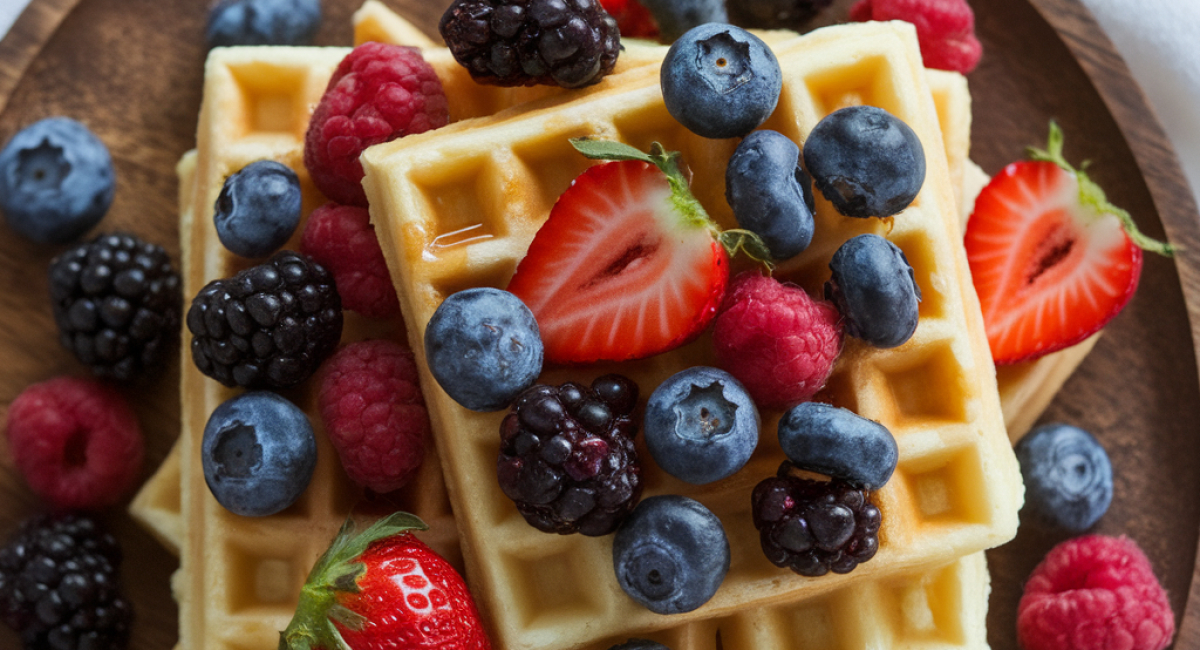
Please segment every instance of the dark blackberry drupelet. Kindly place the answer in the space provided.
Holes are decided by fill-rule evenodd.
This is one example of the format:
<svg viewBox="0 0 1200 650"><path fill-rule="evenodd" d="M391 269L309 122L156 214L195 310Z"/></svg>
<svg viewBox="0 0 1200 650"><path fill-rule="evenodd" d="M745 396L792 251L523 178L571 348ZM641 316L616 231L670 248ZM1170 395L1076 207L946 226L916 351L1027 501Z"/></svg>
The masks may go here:
<svg viewBox="0 0 1200 650"><path fill-rule="evenodd" d="M774 29L796 29L814 17L832 4L832 0L743 0L728 3L729 18L732 23L745 28Z"/></svg>
<svg viewBox="0 0 1200 650"><path fill-rule="evenodd" d="M633 441L638 426L630 416L637 402L638 388L634 382L620 375L607 375L596 379L590 388L570 381L557 387L537 384L524 391L516 400L512 411L501 424L501 447L497 463L499 484L504 493L515 501L518 509L529 523L542 531L563 534L578 532L593 537L613 532L635 506L642 492L641 471Z"/></svg>
<svg viewBox="0 0 1200 650"><path fill-rule="evenodd" d="M116 540L89 518L72 515L61 517L39 515L24 522L11 540L0 552L0 617L20 634L27 650L104 650L125 648L129 637L132 609L120 590L118 568L122 557Z"/></svg>
<svg viewBox="0 0 1200 650"><path fill-rule="evenodd" d="M879 547L878 534L881 523L881 512L870 500L870 493L836 479L828 482L808 479L792 475L793 465L785 460L776 476L764 480L755 487L752 496L753 525L760 531L760 541L767 558L777 566L786 567L803 576L822 576L830 571L841 574L848 573L874 556Z"/></svg>
<svg viewBox="0 0 1200 650"><path fill-rule="evenodd" d="M541 84L577 88L595 83L614 69L620 48L620 35L616 21L594 0L456 0L440 19L439 30L456 60L466 68L477 82L502 86L512 86Z"/></svg>
<svg viewBox="0 0 1200 650"><path fill-rule="evenodd" d="M340 339L343 321L341 301L332 276L325 268L303 255L290 250L282 250L260 265L244 270L232 278L216 280L204 287L194 299L185 320L193 336L191 347L194 363L202 372L226 385L250 388L283 388L297 384L308 378L335 349Z"/></svg>
<svg viewBox="0 0 1200 650"><path fill-rule="evenodd" d="M182 303L179 276L163 248L143 241L132 235L119 233L100 236L60 254L50 264L49 277L54 316L60 332L60 341L98 376L127 380L157 366L170 351L180 323Z"/></svg>

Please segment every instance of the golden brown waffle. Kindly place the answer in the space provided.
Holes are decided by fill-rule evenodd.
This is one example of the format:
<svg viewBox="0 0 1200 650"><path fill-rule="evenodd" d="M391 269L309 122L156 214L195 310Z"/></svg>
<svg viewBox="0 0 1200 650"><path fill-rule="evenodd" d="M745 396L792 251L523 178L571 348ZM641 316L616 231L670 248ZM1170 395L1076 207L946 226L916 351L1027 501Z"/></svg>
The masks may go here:
<svg viewBox="0 0 1200 650"><path fill-rule="evenodd" d="M926 146L929 172L921 196L893 222L841 218L819 199L816 237L808 250L776 271L815 293L828 277L827 261L845 238L865 232L885 233L912 261L923 296L920 326L911 342L890 351L848 342L822 397L885 424L896 436L902 456L894 478L876 497L885 517L878 556L848 575L806 579L772 566L764 559L749 513L751 487L775 471L783 457L773 436L774 417L765 417L763 442L747 467L725 481L698 488L665 476L649 459L643 465L647 495L674 493L696 497L723 520L733 550L733 565L720 590L707 605L691 613L662 617L639 607L620 590L613 576L610 539L546 535L527 525L495 483L501 413L473 413L454 404L429 376L420 345L427 320L447 294L472 286L504 287L557 197L590 162L573 152L568 137L589 136L616 139L644 149L654 140L684 154L698 199L724 227L734 223L724 200L724 164L737 142L700 139L676 123L663 108L656 65L642 66L621 75L620 84L602 84L573 94L547 97L493 117L456 124L372 148L362 156L373 219L394 278L417 357L462 538L469 579L501 646L512 648L575 648L658 631L669 638L699 634L711 646L714 629L728 648L730 618L757 607L798 608L909 574L1003 543L1015 534L1022 491L1019 473L1004 429L994 374L976 298L970 284L941 132L911 26L893 23L838 26L774 45L784 73L784 89L776 114L765 124L800 142L821 116L845 104L868 103L885 108L912 126ZM686 366L713 363L709 342L702 340L644 361L545 372L543 382L587 381L614 370L635 378L645 395L670 374Z"/></svg>

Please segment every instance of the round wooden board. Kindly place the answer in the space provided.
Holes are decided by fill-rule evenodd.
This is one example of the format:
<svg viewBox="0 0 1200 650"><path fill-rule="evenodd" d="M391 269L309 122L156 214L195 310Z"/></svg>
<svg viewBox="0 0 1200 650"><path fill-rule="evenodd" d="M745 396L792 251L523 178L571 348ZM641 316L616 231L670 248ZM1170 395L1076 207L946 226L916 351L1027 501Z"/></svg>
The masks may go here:
<svg viewBox="0 0 1200 650"><path fill-rule="evenodd" d="M983 63L969 76L975 105L972 157L990 173L1022 155L1024 145L1043 143L1049 119L1056 118L1066 131L1068 159L1094 161L1091 171L1115 203L1130 210L1150 235L1169 238L1186 249L1175 261L1147 255L1138 296L1108 328L1096 348L1056 398L1043 419L1066 421L1092 430L1108 448L1116 474L1114 503L1095 531L1131 536L1146 550L1169 593L1180 628L1176 647L1200 647L1200 595L1191 599L1200 517L1200 452L1195 424L1200 418L1200 397L1191 313L1200 315L1200 219L1171 147L1120 58L1078 0L971 0L985 49ZM128 229L164 246L178 260L175 161L193 145L205 53L202 34L208 3L200 0L35 0L0 46L0 143L21 127L45 116L62 114L85 121L108 145L117 165L118 193L103 229ZM57 343L47 298L45 267L61 247L30 245L0 225L0 418L6 417L8 404L28 384L62 374L87 374ZM168 582L178 562L117 508L104 516L125 548L124 582L138 614L131 649L168 650L177 638L176 612ZM1012 543L988 553L994 580L989 621L991 645L1000 650L1015 648L1015 610L1024 579L1051 546L1065 538L1026 526ZM148 444L146 477L166 455L178 432L177 359L160 375L123 387L141 418ZM5 445L0 444L0 536L41 507L16 473ZM326 17L318 44L350 44L350 16L360 0L324 0ZM392 6L432 34L447 0L389 0ZM16 635L2 628L0 647L19 647ZM830 16L843 18L850 0L839 0Z"/></svg>

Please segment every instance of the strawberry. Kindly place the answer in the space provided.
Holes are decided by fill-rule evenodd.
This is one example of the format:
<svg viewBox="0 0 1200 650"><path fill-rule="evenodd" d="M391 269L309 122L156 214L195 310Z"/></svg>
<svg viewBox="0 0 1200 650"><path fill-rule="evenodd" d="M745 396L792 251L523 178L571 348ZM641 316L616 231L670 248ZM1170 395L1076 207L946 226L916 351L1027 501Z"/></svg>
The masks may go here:
<svg viewBox="0 0 1200 650"><path fill-rule="evenodd" d="M625 38L632 38L657 39L659 35L659 28L650 11L638 0L600 0L601 5L617 22L620 34Z"/></svg>
<svg viewBox="0 0 1200 650"><path fill-rule="evenodd" d="M376 522L361 534L355 535L349 520L311 572L301 592L296 614L281 636L279 650L380 650L402 648L409 650L432 648L460 650L490 650L490 644L471 596L458 573L446 561L409 532L428 528L420 519L408 513L395 513Z"/></svg>
<svg viewBox="0 0 1200 650"><path fill-rule="evenodd" d="M1082 171L1074 169L1062 156L1063 136L1057 125L1052 122L1047 150L1030 149L1031 160L1012 163L995 176L978 197L965 234L965 246L994 361L998 364L1009 364L1035 358L1077 343L1103 327L1128 303L1138 284L1144 249L1171 256L1172 247L1140 234L1128 213L1108 202L1102 189Z"/></svg>
<svg viewBox="0 0 1200 650"><path fill-rule="evenodd" d="M534 238L507 288L532 310L543 339L545 360L560 363L581 363L602 360L620 361L647 357L677 347L698 336L711 321L721 303L728 279L728 253L753 236L743 231L720 232L687 187L676 152L664 152L656 142L648 154L620 143L580 139L571 142L586 157L614 161L590 167L562 194Z"/></svg>

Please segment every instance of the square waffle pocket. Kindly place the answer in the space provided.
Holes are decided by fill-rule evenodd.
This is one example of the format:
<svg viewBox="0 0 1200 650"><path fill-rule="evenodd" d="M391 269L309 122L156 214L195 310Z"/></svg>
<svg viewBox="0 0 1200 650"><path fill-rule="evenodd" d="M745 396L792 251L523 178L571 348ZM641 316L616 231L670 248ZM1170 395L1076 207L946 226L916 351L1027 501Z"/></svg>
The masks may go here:
<svg viewBox="0 0 1200 650"><path fill-rule="evenodd" d="M771 565L762 554L750 514L750 493L757 481L772 475L784 458L773 435L778 413L765 413L760 446L747 466L730 478L707 486L691 486L662 473L640 446L646 495L681 494L700 500L722 520L732 548L732 567L713 600L693 612L663 617L637 606L617 585L612 568L611 537L551 536L529 526L499 489L495 475L501 413L475 413L456 404L438 386L425 364L422 341L426 323L445 296L476 285L503 288L557 198L591 162L574 152L568 138L586 136L618 140L645 150L653 141L680 152L694 174L693 192L720 225L731 228L734 219L724 201L724 167L737 141L700 139L674 121L663 106L656 65L628 71L620 83L541 99L516 110L375 146L362 155L372 218L395 281L425 390L472 587L501 647L532 649L600 647L634 636L657 635L676 642L698 635L730 648L757 608L814 606L827 612L835 593L867 593L896 576L934 568L1009 540L1015 534L1022 493L1019 471L1005 433L993 367L963 249L941 132L911 25L870 23L827 28L775 46L785 79L778 108L766 125L800 142L822 116L846 104L863 103L883 107L910 125L925 145L928 172L924 188L911 207L891 221L844 218L819 198L816 235L808 250L775 271L816 294L829 275L828 260L844 240L867 231L885 235L907 254L921 290L920 324L912 340L897 349L879 350L849 339L821 398L885 424L897 438L901 461L890 483L874 496L884 516L878 556L849 574L807 579ZM542 383L587 382L602 373L619 372L636 380L644 397L669 375L691 365L714 365L710 342L704 337L683 347L642 361L546 370Z"/></svg>

